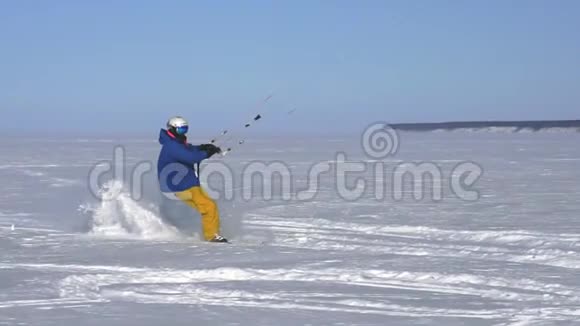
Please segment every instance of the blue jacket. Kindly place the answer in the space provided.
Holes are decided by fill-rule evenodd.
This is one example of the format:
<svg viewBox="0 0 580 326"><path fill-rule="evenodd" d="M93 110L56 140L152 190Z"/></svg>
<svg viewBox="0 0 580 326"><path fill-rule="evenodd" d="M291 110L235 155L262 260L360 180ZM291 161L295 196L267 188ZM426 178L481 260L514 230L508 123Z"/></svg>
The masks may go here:
<svg viewBox="0 0 580 326"><path fill-rule="evenodd" d="M207 153L199 149L199 147L181 141L173 137L165 129L161 129L159 137L159 142L162 146L158 159L157 169L161 192L178 192L186 190L192 187L200 185L199 178L194 166L198 163L207 158Z"/></svg>

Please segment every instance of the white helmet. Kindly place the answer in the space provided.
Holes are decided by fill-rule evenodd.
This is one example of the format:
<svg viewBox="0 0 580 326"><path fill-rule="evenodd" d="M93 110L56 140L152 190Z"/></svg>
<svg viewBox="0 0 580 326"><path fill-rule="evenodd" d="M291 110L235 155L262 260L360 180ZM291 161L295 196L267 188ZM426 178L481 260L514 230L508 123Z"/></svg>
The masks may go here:
<svg viewBox="0 0 580 326"><path fill-rule="evenodd" d="M179 116L177 116L170 118L167 122L167 126L168 130L172 130L175 131L180 134L184 134L187 133L188 129L188 122L183 117Z"/></svg>

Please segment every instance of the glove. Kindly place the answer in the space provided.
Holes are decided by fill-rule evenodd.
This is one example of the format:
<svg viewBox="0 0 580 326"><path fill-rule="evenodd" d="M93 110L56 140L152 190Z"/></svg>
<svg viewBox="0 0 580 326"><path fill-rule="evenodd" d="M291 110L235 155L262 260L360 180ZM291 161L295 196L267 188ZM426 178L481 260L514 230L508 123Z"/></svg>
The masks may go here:
<svg viewBox="0 0 580 326"><path fill-rule="evenodd" d="M202 144L200 145L199 146L200 150L204 151L207 153L208 157L209 158L215 154L220 153L222 152L221 148L218 147L212 144Z"/></svg>

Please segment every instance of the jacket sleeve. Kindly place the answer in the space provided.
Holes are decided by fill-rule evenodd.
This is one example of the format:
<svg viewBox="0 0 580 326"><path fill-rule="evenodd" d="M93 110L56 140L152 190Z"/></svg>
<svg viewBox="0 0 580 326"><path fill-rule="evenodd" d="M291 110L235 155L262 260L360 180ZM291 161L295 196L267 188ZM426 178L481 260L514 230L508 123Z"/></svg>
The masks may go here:
<svg viewBox="0 0 580 326"><path fill-rule="evenodd" d="M174 146L172 153L175 159L181 163L186 164L191 164L198 163L207 158L207 153L201 150L195 146Z"/></svg>

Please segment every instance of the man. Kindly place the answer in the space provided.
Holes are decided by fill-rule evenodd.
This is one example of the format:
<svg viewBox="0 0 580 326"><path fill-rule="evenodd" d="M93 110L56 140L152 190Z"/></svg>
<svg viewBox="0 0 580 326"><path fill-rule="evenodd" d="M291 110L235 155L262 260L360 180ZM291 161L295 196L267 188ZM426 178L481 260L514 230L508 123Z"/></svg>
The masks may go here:
<svg viewBox="0 0 580 326"><path fill-rule="evenodd" d="M177 116L168 120L166 129L160 131L159 141L162 146L158 160L158 175L161 191L165 193L171 193L201 214L203 235L206 240L211 242L226 243L226 239L219 234L220 224L218 209L214 200L210 198L200 186L198 171L195 167L199 167L201 161L221 152L220 148L212 144L204 144L196 146L187 143L188 123L184 118Z"/></svg>

